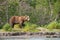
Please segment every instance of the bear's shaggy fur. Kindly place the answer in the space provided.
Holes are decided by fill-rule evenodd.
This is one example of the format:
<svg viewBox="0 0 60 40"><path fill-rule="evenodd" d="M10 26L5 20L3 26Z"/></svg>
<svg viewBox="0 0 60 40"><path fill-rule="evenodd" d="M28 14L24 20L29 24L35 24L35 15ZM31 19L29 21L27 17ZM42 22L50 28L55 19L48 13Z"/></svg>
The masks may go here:
<svg viewBox="0 0 60 40"><path fill-rule="evenodd" d="M19 24L21 28L23 26L25 21L29 21L30 20L29 16L12 16L9 21L9 22L13 29L14 25L15 24Z"/></svg>

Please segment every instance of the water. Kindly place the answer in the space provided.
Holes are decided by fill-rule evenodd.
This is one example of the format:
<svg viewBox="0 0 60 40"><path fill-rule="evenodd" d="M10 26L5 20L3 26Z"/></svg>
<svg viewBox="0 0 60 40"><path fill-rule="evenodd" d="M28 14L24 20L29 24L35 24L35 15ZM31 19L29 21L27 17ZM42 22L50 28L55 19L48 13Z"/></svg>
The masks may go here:
<svg viewBox="0 0 60 40"><path fill-rule="evenodd" d="M31 38L29 39L0 39L1 40L60 40L60 38Z"/></svg>
<svg viewBox="0 0 60 40"><path fill-rule="evenodd" d="M0 40L60 40L60 38L50 38L38 37L29 37L25 38L17 37L8 37L10 38L7 37L5 38L0 38Z"/></svg>

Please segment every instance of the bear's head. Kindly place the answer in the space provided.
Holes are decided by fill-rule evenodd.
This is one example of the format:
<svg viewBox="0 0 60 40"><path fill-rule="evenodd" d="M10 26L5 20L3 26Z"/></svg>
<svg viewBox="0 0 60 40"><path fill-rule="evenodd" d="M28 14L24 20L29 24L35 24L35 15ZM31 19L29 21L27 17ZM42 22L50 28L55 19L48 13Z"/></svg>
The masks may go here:
<svg viewBox="0 0 60 40"><path fill-rule="evenodd" d="M24 16L24 20L26 21L29 21L30 19L30 17L28 16Z"/></svg>

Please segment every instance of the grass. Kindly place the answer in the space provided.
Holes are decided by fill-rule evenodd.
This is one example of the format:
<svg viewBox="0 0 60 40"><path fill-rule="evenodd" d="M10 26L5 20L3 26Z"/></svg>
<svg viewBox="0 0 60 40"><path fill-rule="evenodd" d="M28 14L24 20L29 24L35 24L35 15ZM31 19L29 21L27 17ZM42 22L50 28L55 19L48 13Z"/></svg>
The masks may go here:
<svg viewBox="0 0 60 40"><path fill-rule="evenodd" d="M50 33L51 32L60 32L60 29L48 29Z"/></svg>
<svg viewBox="0 0 60 40"><path fill-rule="evenodd" d="M60 32L59 30L60 30L60 29L54 29L56 26L54 25L58 23L54 22L53 22L47 25L43 26L42 27L35 24L34 24L27 22L26 22L24 27L22 28L19 27L19 24L15 24L13 29L8 23L4 25L2 29L0 29L0 32L41 32L39 31L45 32L49 32L47 31L52 32ZM59 23L59 25L60 25L60 24ZM54 28L54 26L55 26L55 27ZM58 27L59 27L59 26L58 25ZM47 29L47 27L48 27L48 28Z"/></svg>

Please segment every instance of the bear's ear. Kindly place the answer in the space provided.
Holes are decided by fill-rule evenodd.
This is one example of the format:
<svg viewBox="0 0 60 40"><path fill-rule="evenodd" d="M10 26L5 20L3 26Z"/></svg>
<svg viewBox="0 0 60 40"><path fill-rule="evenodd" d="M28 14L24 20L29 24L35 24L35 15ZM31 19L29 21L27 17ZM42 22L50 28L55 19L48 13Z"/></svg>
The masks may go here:
<svg viewBox="0 0 60 40"><path fill-rule="evenodd" d="M28 16L27 16L28 18L30 17Z"/></svg>
<svg viewBox="0 0 60 40"><path fill-rule="evenodd" d="M27 16L26 14L25 16Z"/></svg>
<svg viewBox="0 0 60 40"><path fill-rule="evenodd" d="M26 15L24 16L28 17L30 16Z"/></svg>

